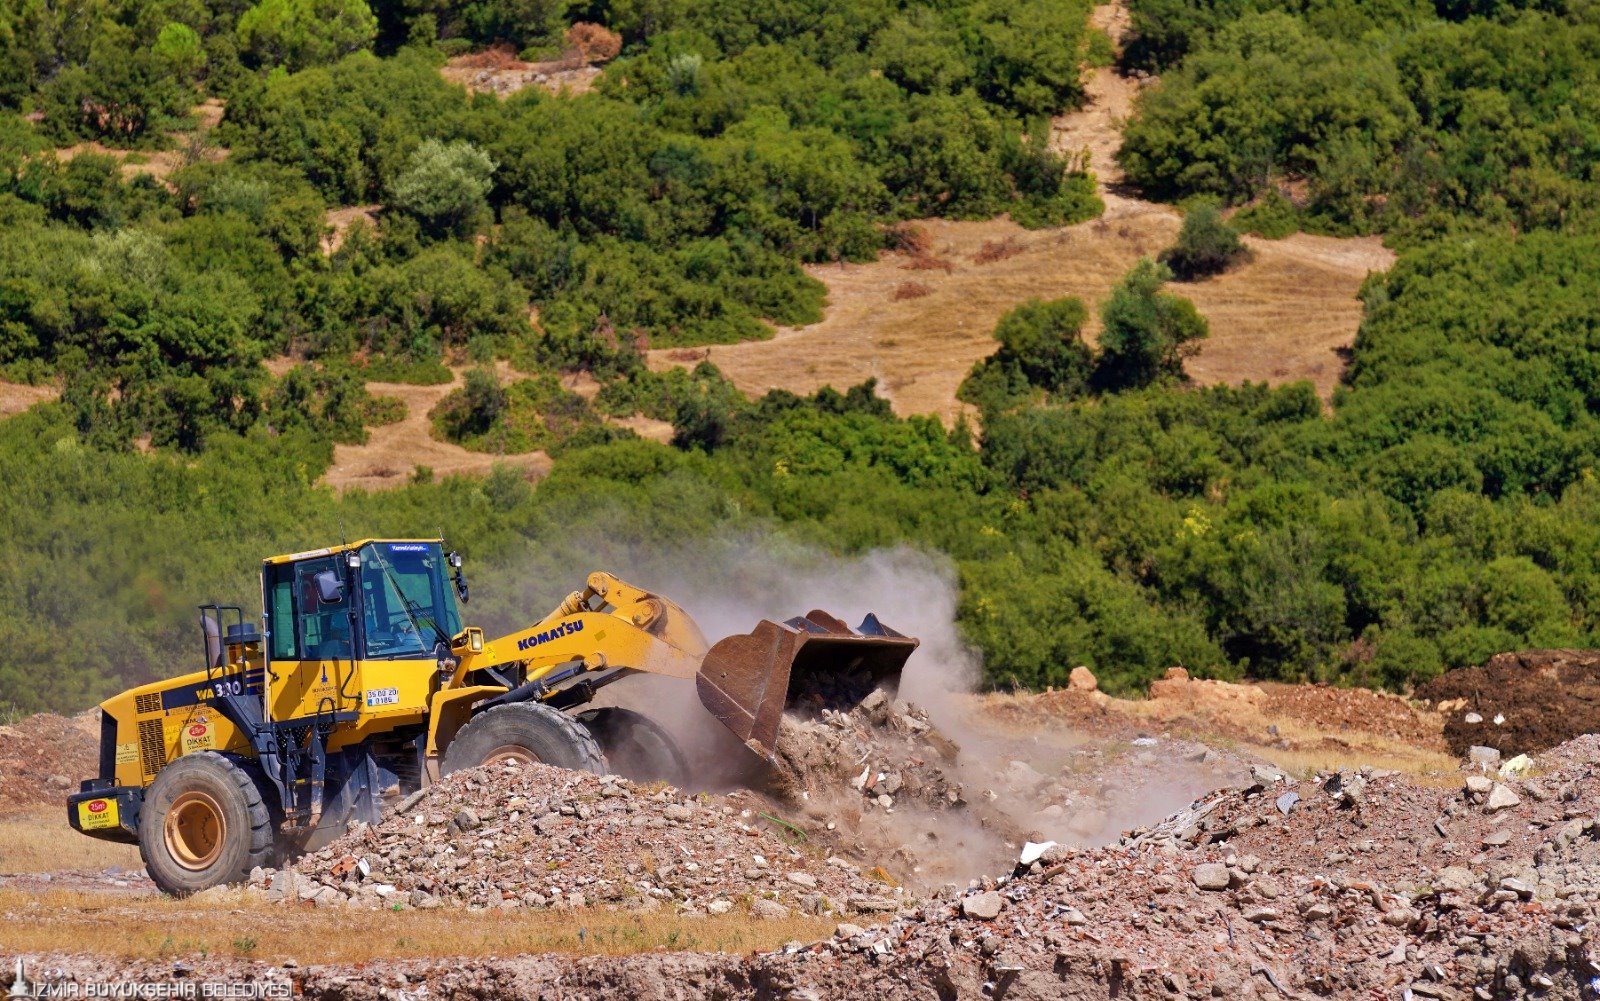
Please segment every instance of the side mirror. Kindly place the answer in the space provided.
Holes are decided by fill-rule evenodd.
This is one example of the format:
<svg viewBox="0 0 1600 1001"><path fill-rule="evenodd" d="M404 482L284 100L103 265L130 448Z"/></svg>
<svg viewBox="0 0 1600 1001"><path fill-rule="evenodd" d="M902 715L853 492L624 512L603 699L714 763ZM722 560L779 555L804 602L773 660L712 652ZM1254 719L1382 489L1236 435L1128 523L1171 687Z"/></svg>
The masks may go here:
<svg viewBox="0 0 1600 1001"><path fill-rule="evenodd" d="M446 557L448 565L453 568L453 580L458 598L462 604L468 603L469 595L469 590L461 569L462 560L458 552L452 551Z"/></svg>
<svg viewBox="0 0 1600 1001"><path fill-rule="evenodd" d="M316 586L319 599L323 604L335 604L343 601L345 596L344 584L333 570L327 570L315 574L313 578Z"/></svg>

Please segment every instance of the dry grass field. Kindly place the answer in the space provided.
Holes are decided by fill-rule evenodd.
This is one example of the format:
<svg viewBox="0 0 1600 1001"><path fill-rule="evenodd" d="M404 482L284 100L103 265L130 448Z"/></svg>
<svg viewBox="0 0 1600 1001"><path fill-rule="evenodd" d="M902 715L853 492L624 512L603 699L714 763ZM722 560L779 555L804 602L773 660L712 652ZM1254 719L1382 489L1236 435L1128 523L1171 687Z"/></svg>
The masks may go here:
<svg viewBox="0 0 1600 1001"><path fill-rule="evenodd" d="M419 957L449 956L467 958L550 952L580 955L621 955L661 949L742 953L776 948L791 940L812 941L829 936L838 922L813 916L759 921L738 909L722 916L682 917L667 909L658 912L531 910L464 912L456 909L385 911L245 902L240 894L218 889L203 899L179 900L155 894L132 896L70 890L26 891L0 888L0 954L70 953L122 958L210 955L279 961L291 958L301 963L353 963Z"/></svg>
<svg viewBox="0 0 1600 1001"><path fill-rule="evenodd" d="M137 847L98 840L83 836L68 825L64 805L49 808L39 807L0 815L0 874L103 871L114 866L141 872L143 867Z"/></svg>

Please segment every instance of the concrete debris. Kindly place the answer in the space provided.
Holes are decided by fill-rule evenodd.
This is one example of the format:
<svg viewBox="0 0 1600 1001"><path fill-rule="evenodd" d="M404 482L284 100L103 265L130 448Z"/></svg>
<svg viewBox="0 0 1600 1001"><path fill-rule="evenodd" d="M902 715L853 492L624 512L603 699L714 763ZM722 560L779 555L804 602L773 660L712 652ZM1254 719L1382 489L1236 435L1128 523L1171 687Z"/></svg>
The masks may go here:
<svg viewBox="0 0 1600 1001"><path fill-rule="evenodd" d="M988 891L966 897L961 900L961 909L964 916L971 918L986 920L991 920L999 916L1005 902L1001 895L995 891Z"/></svg>
<svg viewBox="0 0 1600 1001"><path fill-rule="evenodd" d="M726 913L729 900L749 899L751 915L774 917L776 907L842 914L851 900L899 894L840 858L824 861L785 842L790 830L760 819L750 794L690 797L670 787L644 788L614 776L598 776L539 765L507 764L454 773L432 786L407 814L397 812L376 826L359 825L324 849L301 857L283 871L256 870L247 889L267 900L372 908L577 909L592 907L651 909L665 905L687 911Z"/></svg>
<svg viewBox="0 0 1600 1001"><path fill-rule="evenodd" d="M1056 841L1047 841L1042 843L1029 841L1025 843L1020 854L1019 865L1028 866L1039 860L1052 848L1058 846Z"/></svg>
<svg viewBox="0 0 1600 1001"><path fill-rule="evenodd" d="M1520 797L1506 785L1495 783L1489 793L1485 801L1485 810L1490 813L1494 813L1517 806L1522 802Z"/></svg>
<svg viewBox="0 0 1600 1001"><path fill-rule="evenodd" d="M1497 748L1475 745L1468 750L1468 758L1471 763L1485 769L1498 769L1501 761L1501 753Z"/></svg>
<svg viewBox="0 0 1600 1001"><path fill-rule="evenodd" d="M1502 778L1509 778L1523 775L1530 771L1532 766L1531 760L1527 754L1519 754L1500 765L1499 772Z"/></svg>

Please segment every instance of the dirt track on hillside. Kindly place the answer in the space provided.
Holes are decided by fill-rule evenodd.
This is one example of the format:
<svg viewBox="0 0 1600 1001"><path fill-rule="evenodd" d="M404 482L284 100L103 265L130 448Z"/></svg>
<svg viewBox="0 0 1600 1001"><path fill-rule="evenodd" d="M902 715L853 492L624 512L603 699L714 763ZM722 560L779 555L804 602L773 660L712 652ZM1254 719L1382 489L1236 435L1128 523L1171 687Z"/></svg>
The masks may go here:
<svg viewBox="0 0 1600 1001"><path fill-rule="evenodd" d="M451 392L463 385L465 369L456 369L451 383L429 386L395 383L371 382L366 385L372 395L397 397L407 406L406 416L398 422L369 428L365 445L335 445L333 461L321 482L341 490L351 488L382 489L405 484L418 466L426 466L437 477L459 474L483 475L500 463L522 470L529 478L538 478L548 473L552 460L542 451L519 454L498 455L473 451L433 437L429 412ZM501 381L521 377L502 362L498 365Z"/></svg>
<svg viewBox="0 0 1600 1001"><path fill-rule="evenodd" d="M1107 68L1092 70L1085 83L1089 99L1083 109L1056 119L1053 144L1062 151L1088 149L1107 209L1101 217L1075 226L1028 231L1004 218L976 222L922 221L938 257L950 270L909 270L910 258L893 252L867 264L813 265L806 270L828 286L828 304L821 322L798 328L780 327L772 340L711 347L696 352L653 350L649 364L658 369L709 358L744 392L756 396L776 387L807 394L827 384L840 389L874 376L898 414L934 414L949 424L966 409L954 396L973 363L993 352L992 327L1006 310L1031 297L1081 296L1095 311L1113 286L1141 256L1156 254L1172 241L1182 222L1176 210L1129 196L1118 188L1122 176L1112 158L1139 85ZM1201 384L1311 381L1326 400L1345 369L1342 353L1352 344L1363 312L1356 293L1370 272L1387 270L1395 257L1375 238L1341 239L1297 234L1279 242L1247 238L1254 259L1226 274L1201 283L1173 285L1173 290L1191 299L1211 324L1211 336L1186 366L1192 377ZM1121 5L1105 5L1095 11L1096 24L1117 31L1127 20ZM1009 256L983 264L974 259L985 246L1007 245ZM926 286L927 294L900 299L895 292L908 281ZM1096 336L1097 320L1086 333Z"/></svg>

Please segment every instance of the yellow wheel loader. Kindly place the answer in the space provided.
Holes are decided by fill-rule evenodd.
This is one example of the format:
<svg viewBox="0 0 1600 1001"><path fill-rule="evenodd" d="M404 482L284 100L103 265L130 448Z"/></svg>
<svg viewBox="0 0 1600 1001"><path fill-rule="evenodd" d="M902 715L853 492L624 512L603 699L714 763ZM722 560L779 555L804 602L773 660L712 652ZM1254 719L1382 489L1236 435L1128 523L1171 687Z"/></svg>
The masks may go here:
<svg viewBox="0 0 1600 1001"><path fill-rule="evenodd" d="M764 619L752 632L708 644L695 622L675 603L598 571L536 625L492 640L459 619L469 594L459 558L440 539L369 540L266 559L261 573L262 616L254 621L239 606L200 605L204 669L128 691L102 703L99 774L68 799L69 823L87 836L138 844L152 880L166 892L183 895L247 877L251 870L329 841L353 821L377 822L386 799L409 795L454 770L507 759L683 783L693 780L668 731L638 712L616 707L587 708L602 687L644 672L694 683L703 706L756 755L771 760L782 713L791 698L813 695L849 700L895 680L917 642L867 617L856 630L821 611L780 623Z"/></svg>

